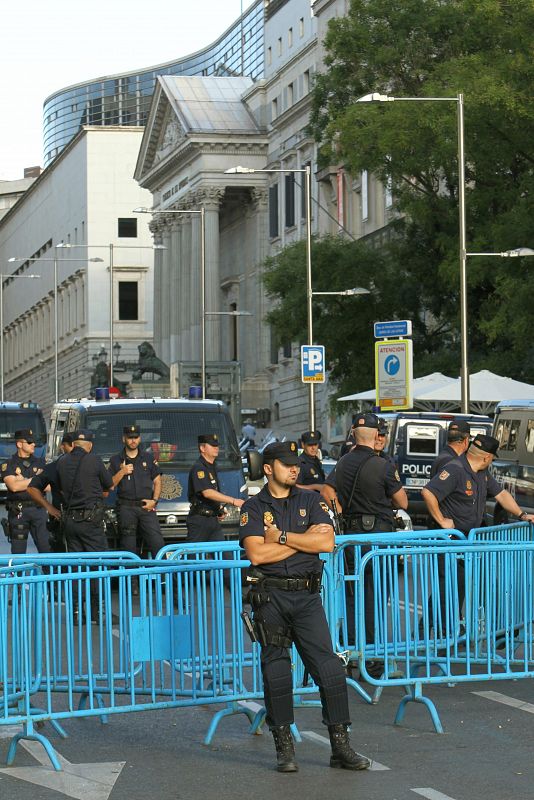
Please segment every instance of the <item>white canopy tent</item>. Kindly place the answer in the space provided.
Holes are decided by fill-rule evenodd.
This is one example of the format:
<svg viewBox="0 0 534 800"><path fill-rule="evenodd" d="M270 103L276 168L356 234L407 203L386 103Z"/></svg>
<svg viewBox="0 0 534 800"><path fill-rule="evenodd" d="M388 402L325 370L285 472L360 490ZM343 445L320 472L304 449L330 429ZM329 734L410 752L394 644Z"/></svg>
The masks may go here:
<svg viewBox="0 0 534 800"><path fill-rule="evenodd" d="M413 380L413 390L414 402L421 394L425 394L428 392L432 392L450 383L455 383L455 379L446 376L439 372L436 372ZM374 388L369 390L338 398L338 402L345 401L371 401L374 405L376 398L376 392Z"/></svg>
<svg viewBox="0 0 534 800"><path fill-rule="evenodd" d="M483 370L470 376L470 410L475 413L487 414L493 412L496 404L502 400L527 399L534 399L534 385L528 384L495 374L487 370ZM417 399L417 407L430 410L438 408L444 411L455 411L460 408L461 398L461 380L457 378L440 387L433 388L424 393L415 392L415 380L414 384L414 403Z"/></svg>

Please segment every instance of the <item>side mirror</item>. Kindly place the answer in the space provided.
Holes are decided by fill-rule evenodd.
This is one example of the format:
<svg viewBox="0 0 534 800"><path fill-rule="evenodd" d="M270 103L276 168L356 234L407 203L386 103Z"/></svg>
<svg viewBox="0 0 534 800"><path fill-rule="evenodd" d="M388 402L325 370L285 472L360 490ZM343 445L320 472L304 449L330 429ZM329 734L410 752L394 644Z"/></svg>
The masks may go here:
<svg viewBox="0 0 534 800"><path fill-rule="evenodd" d="M253 481L261 479L264 475L263 470L263 455L256 450L248 450L246 453L248 468L248 476L249 480Z"/></svg>

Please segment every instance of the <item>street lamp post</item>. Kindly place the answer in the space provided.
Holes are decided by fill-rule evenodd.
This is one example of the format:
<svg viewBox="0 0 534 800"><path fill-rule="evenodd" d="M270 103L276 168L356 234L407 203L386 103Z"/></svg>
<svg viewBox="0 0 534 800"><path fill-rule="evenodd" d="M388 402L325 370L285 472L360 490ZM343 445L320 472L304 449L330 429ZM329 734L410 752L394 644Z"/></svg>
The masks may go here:
<svg viewBox="0 0 534 800"><path fill-rule="evenodd" d="M59 403L59 340L58 317L58 266L57 249L67 245L57 244L54 249L54 259L35 259L41 262L45 262L53 263L53 267L54 271L53 275L54 317L54 391L55 403ZM103 259L96 257L88 259L77 259L69 258L68 261L97 262L102 262ZM7 262L29 261L31 257L10 257Z"/></svg>
<svg viewBox="0 0 534 800"><path fill-rule="evenodd" d="M0 360L1 364L0 375L0 401L4 402L4 330L3 307L3 285L4 279L22 279L37 279L42 276L36 274L22 275L0 274Z"/></svg>
<svg viewBox="0 0 534 800"><path fill-rule="evenodd" d="M134 209L132 213L163 214L196 214L200 215L201 240L200 245L200 297L201 307L200 311L201 333L201 384L202 398L206 399L206 288L206 262L205 239L205 209L203 206L199 209L153 209L141 207Z"/></svg>
<svg viewBox="0 0 534 800"><path fill-rule="evenodd" d="M114 250L115 246L112 242L107 245L79 244L60 243L55 247L65 249L78 248L82 247L87 248L104 248L108 249L109 255L109 272L110 276L109 295L109 350L110 354L109 373L109 385L113 387L113 378L114 368L112 355L114 351ZM122 249L165 249L164 245L154 245L150 246L136 245L117 245ZM102 259L94 258L86 260L91 261L98 261L102 262Z"/></svg>
<svg viewBox="0 0 534 800"><path fill-rule="evenodd" d="M469 381L468 352L468 330L466 248L465 176L464 127L464 100L463 93L459 93L454 97L396 97L375 92L359 98L356 102L455 102L457 106L457 132L458 142L457 146L458 176L459 234L460 286L460 326L461 348L461 407L462 413L469 413L469 398L470 394Z"/></svg>

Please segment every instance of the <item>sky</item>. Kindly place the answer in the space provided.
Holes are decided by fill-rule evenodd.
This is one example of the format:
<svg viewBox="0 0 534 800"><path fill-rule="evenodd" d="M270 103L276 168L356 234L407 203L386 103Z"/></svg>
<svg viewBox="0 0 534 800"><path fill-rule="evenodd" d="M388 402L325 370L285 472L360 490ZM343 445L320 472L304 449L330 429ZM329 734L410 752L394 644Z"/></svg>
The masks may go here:
<svg viewBox="0 0 534 800"><path fill-rule="evenodd" d="M203 48L219 37L252 3L247 0L10 0L2 11L2 32L0 53L0 180L15 180L23 177L24 167L43 165L42 144L42 109L45 98L66 86L106 75L144 69L163 62L174 60Z"/></svg>

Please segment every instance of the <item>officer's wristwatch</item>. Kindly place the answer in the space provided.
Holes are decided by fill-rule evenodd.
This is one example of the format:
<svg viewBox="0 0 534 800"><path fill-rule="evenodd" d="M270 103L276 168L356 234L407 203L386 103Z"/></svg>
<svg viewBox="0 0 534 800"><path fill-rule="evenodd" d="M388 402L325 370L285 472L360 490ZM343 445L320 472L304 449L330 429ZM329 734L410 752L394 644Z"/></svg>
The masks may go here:
<svg viewBox="0 0 534 800"><path fill-rule="evenodd" d="M282 545L286 545L287 543L287 532L283 531L282 531L279 537L278 542L278 543Z"/></svg>
<svg viewBox="0 0 534 800"><path fill-rule="evenodd" d="M522 511L518 517L518 520L521 521L525 520L528 515L527 514L525 511Z"/></svg>

